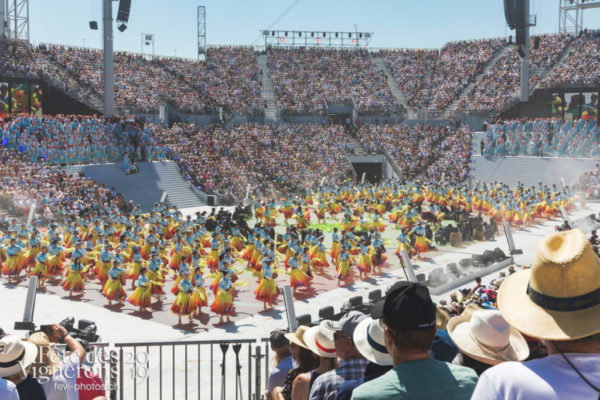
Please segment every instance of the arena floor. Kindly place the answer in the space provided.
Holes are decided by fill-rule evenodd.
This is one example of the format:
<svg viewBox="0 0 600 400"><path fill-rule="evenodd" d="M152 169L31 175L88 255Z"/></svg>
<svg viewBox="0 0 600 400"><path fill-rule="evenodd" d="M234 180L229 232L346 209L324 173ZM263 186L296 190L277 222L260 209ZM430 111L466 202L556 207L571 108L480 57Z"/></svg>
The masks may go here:
<svg viewBox="0 0 600 400"><path fill-rule="evenodd" d="M242 272L236 290L235 302L236 312L230 324L219 324L219 318L206 308L207 313L194 319L193 323L177 324L177 317L168 310L174 297L170 292L148 312L142 313L129 304L108 306L106 300L100 293L100 284L87 282L85 295L69 298L56 281L49 282L48 289L37 294L35 324L45 324L62 320L66 316L95 320L102 339L108 341L138 341L196 339L218 339L228 337L265 337L273 328L286 328L287 324L282 295L273 310L263 311L263 304L255 300L253 292L257 285L257 278L250 272ZM351 280L345 287L339 287L332 267L321 275L316 274L309 288L299 289L295 300L296 315L310 313L315 321L319 308L332 304L337 311L350 296L363 295L366 302L368 291L378 288L384 289L399 279L405 279L394 255L396 230L387 228L384 237L388 252L388 262L383 268L383 273L364 280ZM498 247L507 252L508 247L504 236L499 236L494 241L472 243L460 248L445 246L435 251L428 252L425 260L415 261L417 272L426 272L432 269L474 254L480 254L483 250ZM515 259L516 263L525 264L531 262L535 247L540 238L553 231L555 226L561 222L557 219L553 221L543 221L513 234L517 247L524 250L524 254ZM10 305L0 319L0 326L11 331L14 321L22 320L26 288L26 280L21 281L17 286L8 284L3 277L0 289L0 298L11 299ZM577 210L573 214L575 218L600 211L600 204L589 204L586 208ZM278 288L289 284L289 276L280 269L277 280ZM172 275L165 287L170 290L173 280ZM282 225L277 228L278 233L286 228ZM193 213L197 209L189 209L186 213ZM334 224L336 220L330 219L327 223ZM206 285L210 284L211 279L205 279ZM237 262L233 267L241 269ZM328 243L331 235L326 234ZM444 299L448 294L439 296Z"/></svg>

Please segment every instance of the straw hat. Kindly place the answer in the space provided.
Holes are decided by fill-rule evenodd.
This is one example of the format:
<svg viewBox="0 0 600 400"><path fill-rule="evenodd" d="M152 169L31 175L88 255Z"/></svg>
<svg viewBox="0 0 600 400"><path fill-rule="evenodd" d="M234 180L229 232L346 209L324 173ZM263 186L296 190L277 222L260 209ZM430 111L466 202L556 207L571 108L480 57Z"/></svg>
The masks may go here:
<svg viewBox="0 0 600 400"><path fill-rule="evenodd" d="M9 377L20 373L32 364L36 357L38 352L37 347L33 344L22 340L12 335L8 335L0 339L0 377Z"/></svg>
<svg viewBox="0 0 600 400"><path fill-rule="evenodd" d="M503 316L509 324L528 336L548 340L575 340L600 332L600 262L583 232L577 229L551 234L540 241L531 269L517 272L506 278L499 291L498 298L498 306Z"/></svg>
<svg viewBox="0 0 600 400"><path fill-rule="evenodd" d="M385 335L381 319L372 320L369 316L360 322L355 329L353 336L353 340L356 347L363 356L368 360L379 365L393 365L393 361L391 356L388 352L385 345Z"/></svg>
<svg viewBox="0 0 600 400"><path fill-rule="evenodd" d="M330 321L324 320L317 326L309 328L303 335L303 340L306 346L314 353L321 357L332 358L337 358L334 343L332 338L333 332L330 327Z"/></svg>
<svg viewBox="0 0 600 400"><path fill-rule="evenodd" d="M41 353L39 358L40 364L48 367L57 368L60 366L60 359L58 355L53 351L54 344L50 342L48 336L43 332L33 332L26 341L36 345Z"/></svg>
<svg viewBox="0 0 600 400"><path fill-rule="evenodd" d="M448 332L452 340L461 351L471 357L486 364L494 365L504 361L523 361L529 356L529 349L526 341L520 333L506 322L499 311L491 310L478 310L469 315L462 315L451 319L448 325Z"/></svg>
<svg viewBox="0 0 600 400"><path fill-rule="evenodd" d="M298 327L295 333L285 333L285 337L287 338L290 343L293 343L308 350L312 350L304 343L304 341L303 337L305 332L310 328L306 326L304 326L303 325Z"/></svg>

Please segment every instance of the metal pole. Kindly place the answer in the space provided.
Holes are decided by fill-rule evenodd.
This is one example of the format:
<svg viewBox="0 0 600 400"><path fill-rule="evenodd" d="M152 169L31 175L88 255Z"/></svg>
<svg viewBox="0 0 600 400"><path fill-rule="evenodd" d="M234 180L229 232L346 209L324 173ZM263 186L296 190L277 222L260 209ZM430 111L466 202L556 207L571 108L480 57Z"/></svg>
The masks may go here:
<svg viewBox="0 0 600 400"><path fill-rule="evenodd" d="M529 92L528 81L529 83L529 50L530 46L529 41L529 0L524 0L525 24L525 42L522 48L524 55L521 60L521 71L520 94L520 102L528 102Z"/></svg>
<svg viewBox="0 0 600 400"><path fill-rule="evenodd" d="M14 0L14 39L18 39L18 17L17 0Z"/></svg>
<svg viewBox="0 0 600 400"><path fill-rule="evenodd" d="M103 77L104 85L104 116L109 117L114 115L114 65L113 42L112 19L112 0L103 0L103 40L104 44L103 48L104 60L104 73Z"/></svg>

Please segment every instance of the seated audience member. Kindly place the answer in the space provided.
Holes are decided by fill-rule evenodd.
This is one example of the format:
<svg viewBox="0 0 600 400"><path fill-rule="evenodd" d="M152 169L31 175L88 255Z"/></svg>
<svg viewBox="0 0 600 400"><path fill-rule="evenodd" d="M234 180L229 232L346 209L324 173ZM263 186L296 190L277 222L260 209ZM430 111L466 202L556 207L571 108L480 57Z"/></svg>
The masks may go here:
<svg viewBox="0 0 600 400"><path fill-rule="evenodd" d="M351 399L353 390L365 382L371 381L389 371L392 367L393 361L385 346L384 328L381 319L377 320L370 318L366 318L359 324L355 330L353 338L357 349L369 362L365 370L364 377L358 379L345 381L340 387L335 400L347 400Z"/></svg>
<svg viewBox="0 0 600 400"><path fill-rule="evenodd" d="M595 254L586 236L578 228L567 231L551 234L540 241L531 269L519 271L506 278L499 290L498 301L500 311L509 324L527 336L541 339L548 350L548 356L522 363L506 361L482 373L472 399L534 399L538 400L577 399L598 399L600 395L600 317L600 260Z"/></svg>
<svg viewBox="0 0 600 400"><path fill-rule="evenodd" d="M471 314L458 316L450 320L448 326L449 335L460 351L457 364L472 368L479 375L492 366L505 361L524 361L529 355L529 349L526 341L518 331L507 324L499 311L489 310L478 310Z"/></svg>
<svg viewBox="0 0 600 400"><path fill-rule="evenodd" d="M303 341L303 335L308 328L305 326L300 326L295 333L286 333L285 336L290 342L290 347L293 359L296 363L297 367L289 371L288 375L285 379L283 387L275 387L272 394L273 398L279 400L302 399L306 399L309 393L306 387L301 390L298 378L301 374L308 373L318 367L319 363L319 359Z"/></svg>
<svg viewBox="0 0 600 400"><path fill-rule="evenodd" d="M472 369L431 359L429 354L436 332L436 309L425 286L417 283L401 281L392 286L387 294L386 299L376 304L371 313L373 319L383 319L386 349L392 357L394 368L385 374L354 389L352 399L363 400L392 399L469 399L475 387L477 376Z"/></svg>
<svg viewBox="0 0 600 400"><path fill-rule="evenodd" d="M35 400L47 400L42 386L37 379L29 374L31 366L37 356L38 352L37 348L34 344L23 341L12 335L4 336L0 341L0 378L4 378L16 385L18 393L20 399Z"/></svg>
<svg viewBox="0 0 600 400"><path fill-rule="evenodd" d="M288 340L285 336L285 331L277 330L272 332L269 339L271 347L275 354L275 363L276 365L271 372L268 381L267 393L266 394L267 399L270 399L275 387L284 387L284 382L289 372L293 367L292 353L290 351L290 344Z"/></svg>
<svg viewBox="0 0 600 400"><path fill-rule="evenodd" d="M363 378L368 362L357 349L353 339L353 335L357 326L366 316L358 311L351 311L346 314L338 321L330 324L331 332L334 342L336 355L342 361L340 367L334 370L328 372L318 377L315 381L311 390L309 400L331 400L335 399L336 394L342 383L348 380Z"/></svg>

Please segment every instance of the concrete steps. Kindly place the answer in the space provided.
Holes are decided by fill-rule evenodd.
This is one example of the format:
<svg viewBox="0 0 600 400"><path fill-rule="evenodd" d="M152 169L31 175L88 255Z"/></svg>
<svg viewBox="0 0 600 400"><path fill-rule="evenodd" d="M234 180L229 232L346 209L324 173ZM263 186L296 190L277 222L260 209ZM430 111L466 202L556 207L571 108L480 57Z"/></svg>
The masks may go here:
<svg viewBox="0 0 600 400"><path fill-rule="evenodd" d="M150 210L156 202L160 201L164 191L168 193L167 202L181 209L205 205L196 194L188 181L181 176L177 164L172 161L159 161L155 162L145 162L137 163L140 169L139 174L127 175L123 173L121 163L115 163L69 166L65 169L70 173L76 173L83 172L85 176L90 178L99 183L103 183L109 187L114 187L116 191L124 195L127 200L133 200L135 204L139 204L144 211Z"/></svg>
<svg viewBox="0 0 600 400"><path fill-rule="evenodd" d="M386 60L382 57L377 57L373 59L375 63L381 71L385 74L387 78L387 82L391 92L395 98L397 102L403 106L407 111L410 110L408 105L407 100L399 86L397 82L394 78L387 64Z"/></svg>
<svg viewBox="0 0 600 400"><path fill-rule="evenodd" d="M560 179L564 178L566 184L571 185L585 172L595 169L598 159L535 157L531 156L515 157L483 157L475 154L472 159L471 170L471 180L491 183L497 181L510 185L514 185L521 181L527 186L537 186L539 182L545 185L555 184L560 188ZM479 148L475 153L479 154Z"/></svg>
<svg viewBox="0 0 600 400"><path fill-rule="evenodd" d="M277 104L275 98L273 83L271 79L268 65L267 54L260 54L257 58L257 63L259 68L262 73L261 80L261 93L262 99L266 102L267 106L265 112L265 121L272 121L274 122L278 120L278 113Z"/></svg>

